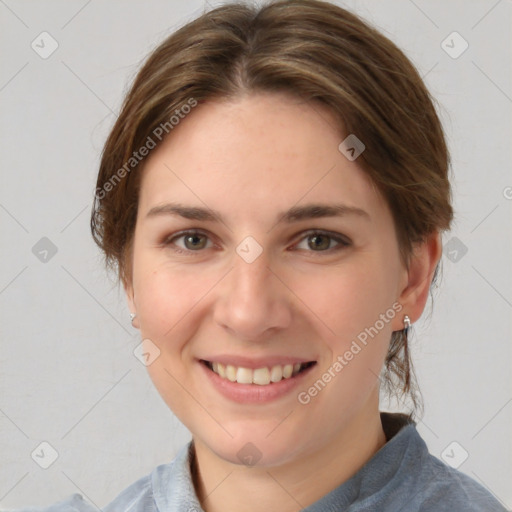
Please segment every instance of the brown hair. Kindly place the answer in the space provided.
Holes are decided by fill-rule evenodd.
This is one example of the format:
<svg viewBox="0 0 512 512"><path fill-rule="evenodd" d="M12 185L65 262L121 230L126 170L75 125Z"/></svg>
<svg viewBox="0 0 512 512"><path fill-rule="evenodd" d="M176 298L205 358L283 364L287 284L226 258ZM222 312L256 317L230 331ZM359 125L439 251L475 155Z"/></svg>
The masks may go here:
<svg viewBox="0 0 512 512"><path fill-rule="evenodd" d="M388 39L355 15L333 4L316 0L280 0L258 7L237 3L225 5L204 14L175 32L153 51L135 79L103 150L91 220L93 238L104 252L108 266L116 268L120 279L126 282L131 279L130 252L138 205L138 190L143 161L136 152L155 139L155 133L171 133L173 116L185 112L184 106L213 99L228 99L252 92L283 92L327 107L339 122L339 129L346 134L355 134L367 147L357 160L379 189L392 211L402 257L407 265L414 243L421 241L434 232L448 229L452 218L448 177L449 157L441 124L432 99L416 69L402 52ZM418 403L405 330L393 333L385 365L385 382L388 390L410 395L416 407Z"/></svg>

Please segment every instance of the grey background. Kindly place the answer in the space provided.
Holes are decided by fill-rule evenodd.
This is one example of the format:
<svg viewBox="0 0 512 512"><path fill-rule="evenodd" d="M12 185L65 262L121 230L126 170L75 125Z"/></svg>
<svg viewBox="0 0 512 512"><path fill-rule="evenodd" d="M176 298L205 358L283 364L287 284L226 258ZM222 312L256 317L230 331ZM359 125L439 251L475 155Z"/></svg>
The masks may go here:
<svg viewBox="0 0 512 512"><path fill-rule="evenodd" d="M161 463L169 462L190 435L160 399L143 366L132 354L140 339L130 325L124 294L103 270L101 258L89 235L89 217L100 150L129 83L144 56L171 31L200 14L206 4L200 1L80 1L0 0L0 41L1 163L0 214L2 263L0 267L0 506L47 505L77 491L99 507L111 501L120 491ZM512 462L511 310L512 306L511 239L512 176L510 172L511 110L511 1L368 0L339 2L361 14L403 48L419 69L439 103L452 152L456 221L444 240L448 245L443 261L443 279L435 294L434 308L414 328L413 353L425 404L425 415L418 427L433 454L439 456L455 440L458 444L451 456L461 457L461 446L470 455L459 469L485 485L505 505L512 508ZM440 44L455 30L469 43L469 48L456 59L448 55ZM41 58L31 46L32 41L42 46L40 32L47 31L60 45L48 59ZM58 459L45 470L30 456L35 449L42 464L52 451L40 443L46 441L58 452ZM48 246L47 236L58 252L42 252ZM452 38L452 52L462 47Z"/></svg>

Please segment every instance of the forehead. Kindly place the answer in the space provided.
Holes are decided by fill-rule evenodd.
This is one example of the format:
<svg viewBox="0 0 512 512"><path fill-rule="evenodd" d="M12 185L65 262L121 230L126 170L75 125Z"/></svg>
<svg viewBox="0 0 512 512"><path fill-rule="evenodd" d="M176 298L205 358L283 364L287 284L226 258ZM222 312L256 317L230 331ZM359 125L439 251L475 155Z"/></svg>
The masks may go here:
<svg viewBox="0 0 512 512"><path fill-rule="evenodd" d="M198 106L175 126L170 134L149 156L143 172L140 201L141 210L172 200L188 201L197 204L202 203L220 210L230 208L238 213L284 209L301 202L342 201L348 205L372 209L385 207L374 185L356 161L350 161L337 149L344 136L335 118L324 106L302 101L286 95L248 95L233 101L211 101Z"/></svg>

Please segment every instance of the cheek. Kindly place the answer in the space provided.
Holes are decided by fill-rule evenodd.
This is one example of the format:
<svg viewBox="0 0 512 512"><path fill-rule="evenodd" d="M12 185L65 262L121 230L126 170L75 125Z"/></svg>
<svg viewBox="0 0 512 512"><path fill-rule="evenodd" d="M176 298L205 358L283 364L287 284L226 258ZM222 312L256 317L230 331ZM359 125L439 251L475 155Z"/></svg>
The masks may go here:
<svg viewBox="0 0 512 512"><path fill-rule="evenodd" d="M330 345L337 349L341 349L359 334L377 323L378 330L383 332L383 336L389 338L391 331L391 319L396 313L392 306L396 299L394 292L393 277L394 273L393 269L388 268L378 259L367 258L366 260L333 268L328 271L322 270L318 272L296 280L294 288L297 294L308 308L316 315L318 325L323 324L324 330L329 333ZM387 315L382 326L380 319L382 314Z"/></svg>
<svg viewBox="0 0 512 512"><path fill-rule="evenodd" d="M190 428L186 421L191 407L189 395L183 392L183 387L190 388L189 377L187 370L191 357L189 340L193 338L199 324L198 316L202 309L201 298L205 297L212 286L211 280L204 276L192 275L188 272L171 268L166 264L154 260L139 258L134 277L137 311L140 322L140 334L142 339L150 339L160 350L159 356L147 367L148 374L164 401L185 424Z"/></svg>
<svg viewBox="0 0 512 512"><path fill-rule="evenodd" d="M141 327L141 335L155 340L157 344L171 338L185 326L190 324L190 319L196 313L197 307L215 283L215 275L211 272L203 272L192 266L182 265L178 266L170 263L163 252L157 254L142 247L137 247L134 256L134 286L136 307Z"/></svg>
<svg viewBox="0 0 512 512"><path fill-rule="evenodd" d="M321 327L322 341L328 349L329 358L322 362L322 380L312 392L323 396L316 398L318 406L323 404L341 419L346 409L363 402L376 385L388 350L392 329L393 318L398 314L393 282L395 270L385 263L383 259L369 255L365 259L333 269L328 273L319 273L301 281L299 297L308 297L304 301L317 317L316 324ZM329 390L325 394L319 392L325 383Z"/></svg>
<svg viewBox="0 0 512 512"><path fill-rule="evenodd" d="M388 349L392 330L392 321L397 314L394 295L389 272L385 272L383 266L375 261L373 265L368 264L348 266L326 276L304 281L299 297L309 291L307 303L318 319L317 325L323 324L321 341L328 349L329 356L321 362L319 378L300 391L299 404L309 403L317 411L330 411L330 426L323 425L323 429L332 433L353 413L374 394Z"/></svg>
<svg viewBox="0 0 512 512"><path fill-rule="evenodd" d="M141 325L141 333L144 337L148 337L158 339L164 337L166 332L184 315L186 306L186 294L180 293L179 284L167 273L156 270L152 271L143 273L135 280L135 289L137 304L137 310Z"/></svg>

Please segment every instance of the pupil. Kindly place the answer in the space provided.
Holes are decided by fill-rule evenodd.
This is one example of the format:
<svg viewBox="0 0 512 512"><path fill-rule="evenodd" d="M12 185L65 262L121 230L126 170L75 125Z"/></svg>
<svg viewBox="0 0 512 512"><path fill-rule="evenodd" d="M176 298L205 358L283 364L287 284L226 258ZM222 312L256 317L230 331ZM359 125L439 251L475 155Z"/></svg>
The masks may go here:
<svg viewBox="0 0 512 512"><path fill-rule="evenodd" d="M200 248L204 245L203 241L200 237L200 235L190 235L186 237L186 245L192 246L190 247L192 248Z"/></svg>
<svg viewBox="0 0 512 512"><path fill-rule="evenodd" d="M328 249L329 245L329 239L327 236L323 235L315 235L311 237L312 244L310 244L311 247L315 249Z"/></svg>

